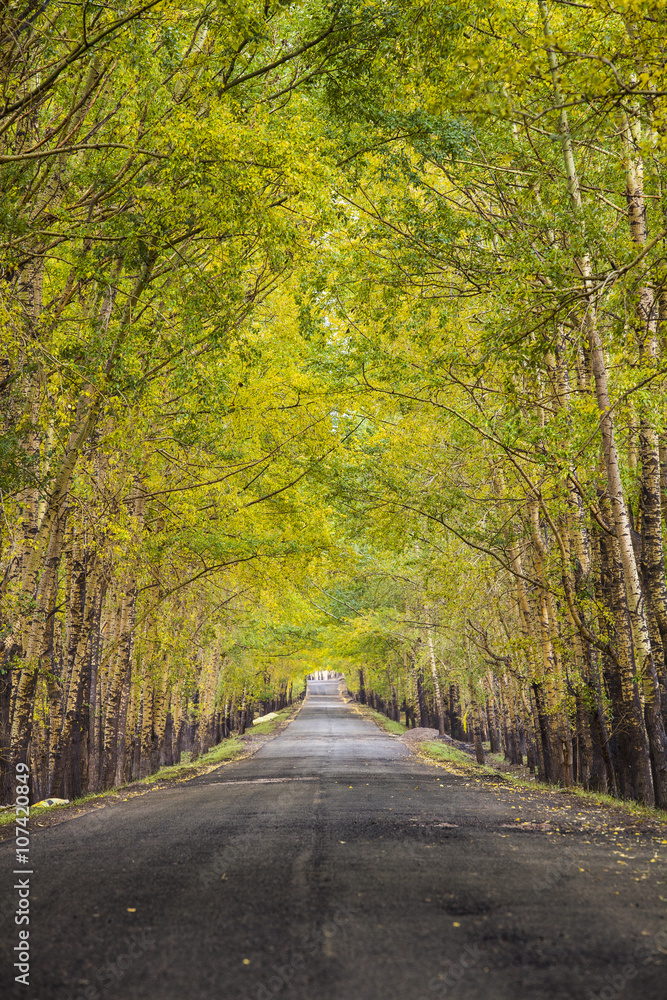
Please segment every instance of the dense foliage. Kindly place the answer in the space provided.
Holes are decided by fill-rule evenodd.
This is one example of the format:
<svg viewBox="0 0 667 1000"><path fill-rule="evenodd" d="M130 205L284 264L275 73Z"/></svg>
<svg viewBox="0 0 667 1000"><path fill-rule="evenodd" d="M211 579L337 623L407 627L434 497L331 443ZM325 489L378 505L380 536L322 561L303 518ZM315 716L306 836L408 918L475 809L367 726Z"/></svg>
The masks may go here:
<svg viewBox="0 0 667 1000"><path fill-rule="evenodd" d="M663 541L667 480L667 415L665 406L667 81L663 6L645 0L581 3L264 3L32 4L2 14L1 189L3 416L0 456L3 511L2 670L0 709L3 767L30 758L36 794L77 794L148 773L183 750L206 749L260 708L282 705L311 668L333 666L388 714L439 727L528 763L551 782L574 782L667 807L667 605Z"/></svg>

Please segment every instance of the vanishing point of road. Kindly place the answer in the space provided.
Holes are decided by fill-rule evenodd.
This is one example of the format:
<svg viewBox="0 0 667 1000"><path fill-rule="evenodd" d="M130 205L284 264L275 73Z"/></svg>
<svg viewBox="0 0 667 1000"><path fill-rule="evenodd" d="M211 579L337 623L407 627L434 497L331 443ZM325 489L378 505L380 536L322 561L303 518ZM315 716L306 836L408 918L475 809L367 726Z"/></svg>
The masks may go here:
<svg viewBox="0 0 667 1000"><path fill-rule="evenodd" d="M31 986L14 985L11 968L15 932L3 933L3 995L31 1000L418 1000L447 997L463 1000L665 1000L667 996L667 877L657 854L658 837L609 824L606 810L588 808L571 795L541 795L428 764L341 698L337 681L310 682L307 699L295 719L250 758L227 764L203 776L105 807L32 833ZM13 844L0 844L6 888L11 890Z"/></svg>

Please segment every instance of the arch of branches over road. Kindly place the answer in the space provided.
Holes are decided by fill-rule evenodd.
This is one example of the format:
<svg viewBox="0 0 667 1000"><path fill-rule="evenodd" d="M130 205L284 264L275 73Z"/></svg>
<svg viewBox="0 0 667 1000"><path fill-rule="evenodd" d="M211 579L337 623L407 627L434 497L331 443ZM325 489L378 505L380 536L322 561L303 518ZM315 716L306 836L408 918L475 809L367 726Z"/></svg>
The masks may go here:
<svg viewBox="0 0 667 1000"><path fill-rule="evenodd" d="M667 496L665 160L667 153L667 79L663 8L650 0L390 3L371 0L239 3L160 0L117 6L27 2L4 9L0 19L1 554L0 775L6 799L16 762L29 761L33 795L74 797L151 773L185 751L197 754L292 698L312 670L341 669L358 696L396 719L420 723L527 764L544 779L667 807L667 597L663 536Z"/></svg>

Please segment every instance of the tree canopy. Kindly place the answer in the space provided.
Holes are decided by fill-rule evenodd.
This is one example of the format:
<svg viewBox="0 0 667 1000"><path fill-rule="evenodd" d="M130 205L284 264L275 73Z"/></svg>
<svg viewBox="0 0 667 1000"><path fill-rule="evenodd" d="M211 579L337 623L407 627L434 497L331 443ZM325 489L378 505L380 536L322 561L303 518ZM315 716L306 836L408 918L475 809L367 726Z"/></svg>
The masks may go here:
<svg viewBox="0 0 667 1000"><path fill-rule="evenodd" d="M663 535L667 486L665 183L667 80L663 6L648 0L570 2L268 2L26 3L4 10L0 24L1 484L2 528L0 727L4 787L15 762L31 760L35 794L81 794L150 773L183 749L203 751L263 710L289 701L311 669L339 668L354 691L391 715L499 749L552 782L582 785L667 807L667 603Z"/></svg>

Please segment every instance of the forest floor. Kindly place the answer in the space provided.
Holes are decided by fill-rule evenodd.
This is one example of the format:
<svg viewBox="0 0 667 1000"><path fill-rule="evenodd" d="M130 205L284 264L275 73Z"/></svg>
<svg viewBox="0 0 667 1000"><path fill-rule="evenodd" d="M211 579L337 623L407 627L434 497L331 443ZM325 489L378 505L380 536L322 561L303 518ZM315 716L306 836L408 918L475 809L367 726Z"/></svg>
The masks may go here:
<svg viewBox="0 0 667 1000"><path fill-rule="evenodd" d="M7 911L8 934L0 935L0 960L8 999L49 1000L182 1000L184 996L206 1000L418 1000L452 996L464 1000L663 1000L667 957L667 825L557 791L523 788L506 777L474 773L458 761L428 757L428 746L410 748L400 737L384 733L355 705L342 702L336 684L311 682L306 702L294 720L247 758L49 827L31 829L31 988L12 987L12 948L17 932ZM0 864L8 871L14 859L13 844L0 844Z"/></svg>

